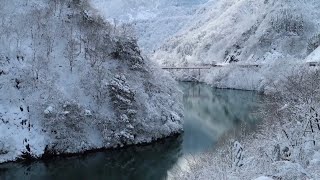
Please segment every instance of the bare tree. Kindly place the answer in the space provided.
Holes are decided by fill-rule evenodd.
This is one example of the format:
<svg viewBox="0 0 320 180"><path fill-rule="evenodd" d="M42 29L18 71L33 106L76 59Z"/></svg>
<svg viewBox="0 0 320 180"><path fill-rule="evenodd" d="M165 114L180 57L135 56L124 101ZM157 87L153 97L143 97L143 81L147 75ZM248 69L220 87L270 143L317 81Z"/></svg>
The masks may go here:
<svg viewBox="0 0 320 180"><path fill-rule="evenodd" d="M72 26L74 26L71 23L70 28L70 32L69 39L66 46L65 52L65 56L68 60L69 61L70 71L72 72L76 59L80 54L81 52L80 47L80 43L73 37L74 31Z"/></svg>
<svg viewBox="0 0 320 180"><path fill-rule="evenodd" d="M320 132L319 115L320 107L319 109L320 95L320 71L318 70L303 69L299 72L284 78L284 80L275 87L275 92L272 92L269 96L269 105L263 110L265 110L264 114L266 115L268 119L280 120L281 127L283 135L287 140L289 145L293 148L298 147L302 145L311 139L315 145L316 142L315 135Z"/></svg>
<svg viewBox="0 0 320 180"><path fill-rule="evenodd" d="M121 25L119 29L120 35L120 36L124 36L133 38L136 37L135 32L135 28L133 24L131 23L125 23L121 24Z"/></svg>
<svg viewBox="0 0 320 180"><path fill-rule="evenodd" d="M70 71L72 72L76 59L80 54L79 46L79 42L78 42L74 39L70 39L67 44L65 53L65 57L69 60Z"/></svg>
<svg viewBox="0 0 320 180"><path fill-rule="evenodd" d="M95 67L94 69L95 77L94 89L96 90L96 102L97 100L98 104L101 104L104 99L105 99L106 93L106 85L105 80L107 73L106 69L104 67L102 62L99 62Z"/></svg>
<svg viewBox="0 0 320 180"><path fill-rule="evenodd" d="M54 43L54 39L52 35L51 34L47 34L44 38L46 49L46 54L48 61L50 61L50 57L53 51Z"/></svg>

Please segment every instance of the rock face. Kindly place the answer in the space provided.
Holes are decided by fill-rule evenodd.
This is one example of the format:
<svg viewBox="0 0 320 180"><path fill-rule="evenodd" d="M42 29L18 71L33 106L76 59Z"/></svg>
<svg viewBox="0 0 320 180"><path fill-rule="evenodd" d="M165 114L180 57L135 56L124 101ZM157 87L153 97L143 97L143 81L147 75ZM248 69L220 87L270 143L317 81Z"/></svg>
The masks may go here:
<svg viewBox="0 0 320 180"><path fill-rule="evenodd" d="M63 153L76 153L98 148L122 146L147 142L174 134L182 131L182 93L176 89L176 83L169 74L160 70L157 66L141 55L135 39L124 33L120 33L117 28L102 20L85 0L77 1L73 0L41 1L31 0L27 2L3 0L0 9L0 14L3 19L0 36L0 162L15 160L27 154L39 158L45 151L58 154Z"/></svg>

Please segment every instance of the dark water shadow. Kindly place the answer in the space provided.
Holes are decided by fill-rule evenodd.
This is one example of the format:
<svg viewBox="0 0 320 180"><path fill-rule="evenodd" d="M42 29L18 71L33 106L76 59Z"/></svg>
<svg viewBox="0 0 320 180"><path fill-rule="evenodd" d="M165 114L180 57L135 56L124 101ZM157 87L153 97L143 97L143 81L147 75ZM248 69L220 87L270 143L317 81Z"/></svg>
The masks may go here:
<svg viewBox="0 0 320 180"><path fill-rule="evenodd" d="M102 179L113 180L128 180L134 179L141 180L166 179L167 175L167 171L173 167L177 161L182 155L181 142L182 144L182 136L178 136L176 137L171 137L150 145L142 146L133 146L128 148L113 150L85 155L86 156L78 156L67 158L57 158L52 160L35 162L28 164L12 163L0 165L0 180L49 180L63 179L78 180L98 180Z"/></svg>

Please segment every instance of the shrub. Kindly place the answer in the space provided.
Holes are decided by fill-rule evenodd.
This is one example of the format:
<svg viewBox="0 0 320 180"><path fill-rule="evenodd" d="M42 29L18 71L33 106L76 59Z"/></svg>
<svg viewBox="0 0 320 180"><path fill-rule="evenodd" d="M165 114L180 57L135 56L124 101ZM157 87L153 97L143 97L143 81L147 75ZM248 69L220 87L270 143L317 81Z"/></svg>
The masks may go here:
<svg viewBox="0 0 320 180"><path fill-rule="evenodd" d="M319 47L320 45L320 33L316 35L315 35L311 38L309 39L307 49L308 54L309 54Z"/></svg>
<svg viewBox="0 0 320 180"><path fill-rule="evenodd" d="M281 9L276 15L272 17L271 22L271 24L274 30L279 33L292 33L300 35L303 32L304 28L304 20L302 14L298 15L294 12L290 10L286 9Z"/></svg>

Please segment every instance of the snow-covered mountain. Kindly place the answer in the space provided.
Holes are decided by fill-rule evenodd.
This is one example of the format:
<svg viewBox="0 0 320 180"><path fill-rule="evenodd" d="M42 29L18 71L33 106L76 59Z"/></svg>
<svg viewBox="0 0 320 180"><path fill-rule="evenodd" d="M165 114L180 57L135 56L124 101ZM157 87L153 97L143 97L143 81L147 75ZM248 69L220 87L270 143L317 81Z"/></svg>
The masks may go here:
<svg viewBox="0 0 320 180"><path fill-rule="evenodd" d="M209 0L90 0L91 5L95 8L99 10L102 16L110 20L115 20L127 23L131 21L150 19L162 13L173 7L182 7L186 8L207 2ZM161 19L161 16L156 17ZM170 12L173 13L175 12Z"/></svg>
<svg viewBox="0 0 320 180"><path fill-rule="evenodd" d="M214 2L209 2L198 9L191 22L181 30L176 35L165 42L153 55L153 60L158 62L163 65L174 66L185 66L209 64L219 64L227 66L219 68L214 68L207 73L208 74L200 79L219 87L226 87L244 89L264 89L269 80L282 75L278 72L285 73L295 68L295 65L304 63L307 56L319 46L320 42L320 20L320 1L313 0L307 1L293 0L218 0ZM254 65L261 66L256 68L239 68L239 64ZM177 73L178 78L185 78L188 73Z"/></svg>
<svg viewBox="0 0 320 180"><path fill-rule="evenodd" d="M114 147L147 142L182 131L182 94L176 87L176 83L169 74L161 71L147 58L142 56L135 39L130 38L123 30L103 20L85 0L29 0L25 1L15 0L2 0L0 10L1 19L0 26L0 153L0 162L15 160L20 157L26 158L30 156L39 157L45 153L77 153L92 149Z"/></svg>
<svg viewBox="0 0 320 180"><path fill-rule="evenodd" d="M161 46L167 39L171 37L185 27L194 16L198 7L209 0L136 0L132 1L122 0L91 0L92 6L96 8L102 16L114 23L118 24L119 26L124 23L128 25L132 28L134 33L138 38L138 43L144 53L150 53Z"/></svg>

